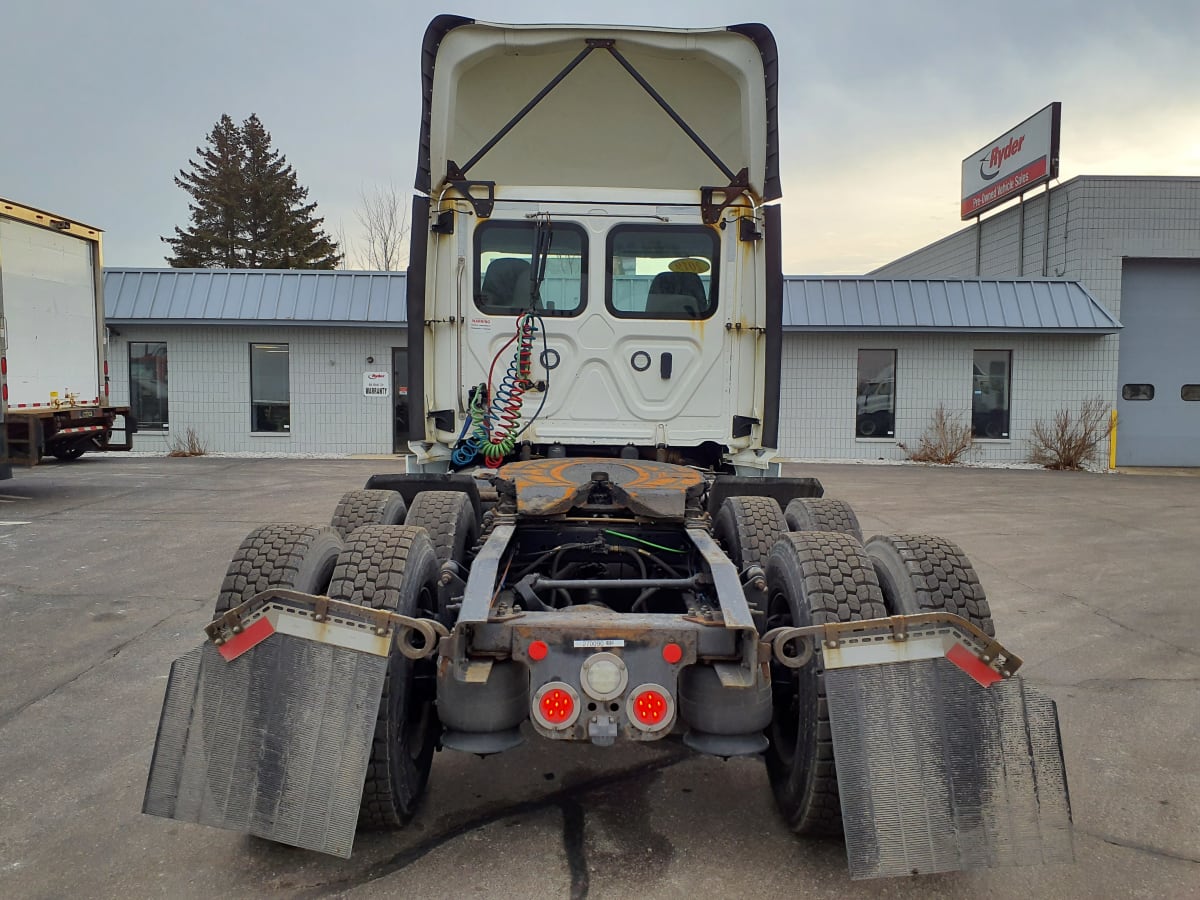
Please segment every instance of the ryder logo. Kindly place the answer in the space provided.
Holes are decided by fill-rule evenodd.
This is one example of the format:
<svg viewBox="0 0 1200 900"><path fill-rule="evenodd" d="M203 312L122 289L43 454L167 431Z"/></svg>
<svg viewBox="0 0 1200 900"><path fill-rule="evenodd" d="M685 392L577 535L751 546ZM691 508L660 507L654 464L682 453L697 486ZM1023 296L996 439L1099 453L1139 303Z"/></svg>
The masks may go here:
<svg viewBox="0 0 1200 900"><path fill-rule="evenodd" d="M1013 138L1006 145L993 147L990 151L980 158L980 176L985 180L989 181L997 177L1003 163L1020 152L1026 136L1022 135L1018 138Z"/></svg>

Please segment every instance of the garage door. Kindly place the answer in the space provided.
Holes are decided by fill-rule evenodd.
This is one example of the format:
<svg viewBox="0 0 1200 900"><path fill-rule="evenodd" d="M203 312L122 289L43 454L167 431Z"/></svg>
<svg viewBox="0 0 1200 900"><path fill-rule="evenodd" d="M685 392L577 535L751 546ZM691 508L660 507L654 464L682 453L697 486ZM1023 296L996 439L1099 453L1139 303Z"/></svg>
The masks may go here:
<svg viewBox="0 0 1200 900"><path fill-rule="evenodd" d="M1120 334L1117 465L1172 466L1200 466L1200 260L1129 260L1124 262L1120 318L1124 326Z"/></svg>

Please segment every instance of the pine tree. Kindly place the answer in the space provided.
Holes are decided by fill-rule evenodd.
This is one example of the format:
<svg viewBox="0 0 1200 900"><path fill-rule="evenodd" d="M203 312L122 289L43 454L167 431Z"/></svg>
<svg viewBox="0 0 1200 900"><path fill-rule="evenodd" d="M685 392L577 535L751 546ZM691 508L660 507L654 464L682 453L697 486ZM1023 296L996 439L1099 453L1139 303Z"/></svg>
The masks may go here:
<svg viewBox="0 0 1200 900"><path fill-rule="evenodd" d="M175 252L167 261L173 267L276 268L334 269L341 259L337 246L321 228L324 220L314 215L317 203L306 203L308 191L298 183L296 173L285 157L271 146L271 135L253 113L240 127L224 114L207 137L208 147L197 149L198 160L189 160L190 170L181 170L174 182L193 196L189 208L191 223L187 230L176 227L174 238L162 238Z"/></svg>

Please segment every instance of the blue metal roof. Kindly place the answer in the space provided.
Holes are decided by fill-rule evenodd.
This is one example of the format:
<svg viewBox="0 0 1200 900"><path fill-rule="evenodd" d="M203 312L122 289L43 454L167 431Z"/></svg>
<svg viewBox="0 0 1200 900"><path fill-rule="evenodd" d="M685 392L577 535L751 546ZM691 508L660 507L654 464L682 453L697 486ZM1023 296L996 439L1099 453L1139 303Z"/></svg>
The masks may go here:
<svg viewBox="0 0 1200 900"><path fill-rule="evenodd" d="M789 277L785 278L783 324L786 331L1021 332L1092 334L1114 334L1122 327L1078 282L1057 280L875 279L867 277ZM331 324L347 326L396 325L406 323L405 272L106 268L104 274L105 306L109 323L244 324Z"/></svg>
<svg viewBox="0 0 1200 900"><path fill-rule="evenodd" d="M1078 282L1057 280L879 279L864 277L786 277L783 322L786 331L1023 332L1086 334L1113 334L1123 327Z"/></svg>
<svg viewBox="0 0 1200 900"><path fill-rule="evenodd" d="M292 324L357 326L403 324L406 320L405 273L305 270L158 269L106 268L103 273L106 316L109 323L240 324Z"/></svg>

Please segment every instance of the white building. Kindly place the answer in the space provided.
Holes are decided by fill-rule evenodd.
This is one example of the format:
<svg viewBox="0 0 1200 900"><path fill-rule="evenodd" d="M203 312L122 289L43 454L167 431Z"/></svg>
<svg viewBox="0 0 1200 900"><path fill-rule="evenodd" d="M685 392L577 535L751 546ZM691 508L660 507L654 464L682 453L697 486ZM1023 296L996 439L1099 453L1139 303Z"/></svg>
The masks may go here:
<svg viewBox="0 0 1200 900"><path fill-rule="evenodd" d="M1067 405L1084 393L1097 393L1119 411L1117 458L1118 465L1200 466L1200 293L1200 178L1079 176L998 213L870 273L873 278L952 277L1010 278L1043 277L1075 279L1124 327L1119 332L1095 341L1086 358L1054 365L1062 379L1045 380L1046 363L1062 354L1052 343L1013 349L1013 419L1054 406L1058 390ZM1042 384L1024 399L1017 396L1017 383Z"/></svg>
<svg viewBox="0 0 1200 900"><path fill-rule="evenodd" d="M210 451L237 452L364 454L404 452L407 410L406 389L405 276L401 273L108 269L105 274L112 394L115 402L130 402L140 425L137 448L167 450L191 429ZM785 280L780 423L780 453L793 458L903 458L901 443L916 443L938 404L974 425L979 438L974 458L997 461L1022 460L1027 454L1025 436L1034 419L1052 415L1057 406L1112 391L1110 337L1121 325L1076 283L1052 280L790 278Z"/></svg>
<svg viewBox="0 0 1200 900"><path fill-rule="evenodd" d="M397 419L404 428L406 381L405 278L403 273L149 269L106 269L104 282L109 338L108 352L112 397L116 403L130 403L140 426L134 448L167 450L191 429L210 451L287 454L389 454L408 441L397 442Z"/></svg>

